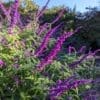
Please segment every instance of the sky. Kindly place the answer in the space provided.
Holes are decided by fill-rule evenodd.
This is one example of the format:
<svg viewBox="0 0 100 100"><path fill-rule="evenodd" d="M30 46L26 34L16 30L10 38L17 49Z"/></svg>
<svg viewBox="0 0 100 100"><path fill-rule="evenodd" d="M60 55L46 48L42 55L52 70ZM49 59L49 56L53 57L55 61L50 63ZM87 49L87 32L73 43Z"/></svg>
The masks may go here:
<svg viewBox="0 0 100 100"><path fill-rule="evenodd" d="M51 0L49 3L48 7L58 6L61 5L65 5L67 7L74 8L74 6L76 6L76 10L82 12L86 11L86 9L84 8L88 7L92 7L99 6L99 2L100 0ZM43 6L45 4L47 0L34 0L38 5Z"/></svg>
<svg viewBox="0 0 100 100"><path fill-rule="evenodd" d="M56 6L62 5L66 5L65 6L70 8L74 8L75 5L76 7L76 11L78 11L83 12L87 10L84 8L89 7L91 7L100 6L100 0L50 0L49 4L48 5L49 8ZM37 4L41 7L44 5L45 5L45 4L47 0L34 0L36 3ZM7 1L9 0L5 0L3 1Z"/></svg>

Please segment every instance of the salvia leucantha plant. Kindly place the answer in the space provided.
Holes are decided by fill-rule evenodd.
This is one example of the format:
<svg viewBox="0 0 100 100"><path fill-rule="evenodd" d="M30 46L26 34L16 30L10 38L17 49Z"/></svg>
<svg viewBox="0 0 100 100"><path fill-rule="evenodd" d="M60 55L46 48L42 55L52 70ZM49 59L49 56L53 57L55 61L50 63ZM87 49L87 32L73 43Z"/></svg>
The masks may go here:
<svg viewBox="0 0 100 100"><path fill-rule="evenodd" d="M100 72L95 66L95 56L100 50L97 50L93 52L90 50L86 55L85 52L86 47L82 46L78 51L73 47L70 44L68 48L66 48L66 52L62 51L64 41L72 36L72 35L77 34L82 27L78 27L77 29L69 31L65 31L56 39L51 36L56 33L59 28L63 27L63 22L62 22L53 28L49 26L55 23L63 16L63 15L65 8L61 10L61 11L57 18L56 18L50 23L46 23L38 27L36 32L33 31L35 30L26 29L28 30L22 30L23 25L22 25L20 17L20 14L18 9L20 5L20 1L19 0L15 0L8 10L4 6L0 1L0 8L6 17L8 22L8 27L2 31L0 31L0 99L3 100L57 100L99 100L100 98L99 91L99 85L100 81L98 76ZM41 9L40 8L36 14L37 20L38 23L40 17L44 14L46 8L50 0L48 0L45 6Z"/></svg>

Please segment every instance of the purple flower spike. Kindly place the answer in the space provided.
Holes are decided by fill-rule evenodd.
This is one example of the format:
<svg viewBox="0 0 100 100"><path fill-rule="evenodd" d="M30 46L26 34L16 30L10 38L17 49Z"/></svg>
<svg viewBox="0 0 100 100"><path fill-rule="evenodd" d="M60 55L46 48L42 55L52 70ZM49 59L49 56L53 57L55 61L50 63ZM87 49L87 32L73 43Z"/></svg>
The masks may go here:
<svg viewBox="0 0 100 100"><path fill-rule="evenodd" d="M76 49L74 47L70 46L69 45L68 50L69 56L73 51L76 52Z"/></svg>
<svg viewBox="0 0 100 100"><path fill-rule="evenodd" d="M79 53L85 53L86 47L87 46L82 46L78 52Z"/></svg>
<svg viewBox="0 0 100 100"><path fill-rule="evenodd" d="M18 76L14 76L13 79L14 80L17 87L20 85L21 81Z"/></svg>
<svg viewBox="0 0 100 100"><path fill-rule="evenodd" d="M65 32L63 35L58 38L56 43L54 47L50 52L44 59L45 60L41 61L38 65L37 64L38 68L37 67L38 71L42 71L45 67L46 66L51 63L53 62L53 60L61 49L61 47L64 41L72 35L75 33L73 32Z"/></svg>
<svg viewBox="0 0 100 100"><path fill-rule="evenodd" d="M40 35L41 35L41 33L45 31L47 29L48 25L48 23L43 24L45 25L40 26L38 30L37 29L37 34Z"/></svg>
<svg viewBox="0 0 100 100"><path fill-rule="evenodd" d="M19 64L16 63L12 65L17 69L18 67L19 69Z"/></svg>
<svg viewBox="0 0 100 100"><path fill-rule="evenodd" d="M8 11L0 1L0 8L3 12L5 16L6 16L8 21L10 20L10 7Z"/></svg>
<svg viewBox="0 0 100 100"><path fill-rule="evenodd" d="M44 7L40 10L42 11L38 11L37 16L38 19L42 16L47 6L50 1L51 0L48 0Z"/></svg>
<svg viewBox="0 0 100 100"><path fill-rule="evenodd" d="M51 35L61 26L61 24L57 26L52 29L50 29L43 39L43 40L41 44L38 49L37 51L36 49L35 56L39 56L47 46L48 43Z"/></svg>
<svg viewBox="0 0 100 100"><path fill-rule="evenodd" d="M77 61L72 62L74 63L69 64L69 67L74 68L79 64L83 62L82 61L86 59L90 54L87 54L85 55Z"/></svg>
<svg viewBox="0 0 100 100"><path fill-rule="evenodd" d="M18 20L18 25L21 30L23 30L24 26L23 28L23 24L20 17L21 16L19 12L17 16Z"/></svg>
<svg viewBox="0 0 100 100"><path fill-rule="evenodd" d="M88 90L82 93L82 98L83 96L84 100L99 100L100 96L100 95L99 91L90 89L91 90Z"/></svg>
<svg viewBox="0 0 100 100"><path fill-rule="evenodd" d="M0 59L0 67L1 69L4 64L3 60Z"/></svg>
<svg viewBox="0 0 100 100"><path fill-rule="evenodd" d="M99 51L100 53L100 49L95 50L92 54L94 57Z"/></svg>
<svg viewBox="0 0 100 100"><path fill-rule="evenodd" d="M66 9L62 9L61 11L55 20L52 22L50 23L52 24L56 23L63 15L63 14L65 10Z"/></svg>
<svg viewBox="0 0 100 100"><path fill-rule="evenodd" d="M91 79L87 79L75 80L71 81L73 80L70 81L70 78L65 80L61 82L59 83L61 84L57 83L56 84L56 85L51 87L49 92L50 94L49 95L52 100L55 99L56 99L60 96L66 91L70 91L68 90L73 89L79 87L80 85L87 84L91 83L93 81Z"/></svg>
<svg viewBox="0 0 100 100"><path fill-rule="evenodd" d="M17 24L18 20L18 10L19 4L19 0L15 0L15 1L11 8L11 16L12 14L10 24L9 30L8 28L9 33L13 33L11 31L13 27Z"/></svg>

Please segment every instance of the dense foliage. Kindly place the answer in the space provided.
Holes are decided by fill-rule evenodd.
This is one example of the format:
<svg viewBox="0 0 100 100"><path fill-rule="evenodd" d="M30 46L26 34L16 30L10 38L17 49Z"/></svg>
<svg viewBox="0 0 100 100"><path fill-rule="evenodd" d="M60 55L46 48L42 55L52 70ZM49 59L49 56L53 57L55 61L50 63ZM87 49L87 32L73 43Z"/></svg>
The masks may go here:
<svg viewBox="0 0 100 100"><path fill-rule="evenodd" d="M83 45L77 50L71 45L69 45L70 43L66 46L67 38L70 42L71 37L76 35L76 36L80 33L81 27L76 28L75 30L73 24L74 12L71 16L71 13L67 13L66 8L62 8L58 10L59 14L55 13L56 17L49 19L49 15L48 12L44 12L48 3L41 9L38 10L34 15L36 19L31 19L28 23L29 26L22 24L25 22L21 19L24 12L25 11L19 12L20 4L19 0L15 0L15 1L11 3L10 7L8 7L9 11L8 13L5 7L1 2L0 5L0 10L5 17L4 22L2 20L0 21L2 24L0 32L0 99L3 100L59 100L95 100L99 100L99 93L100 89L98 77L99 77L100 70L98 70L95 64L95 56L100 50L92 51L90 51L85 54L85 49L87 48ZM48 16L48 20L43 20L43 23L41 23L41 19L47 17L47 16L44 15L47 14ZM65 23L70 25L65 29L64 22L64 21L69 21ZM68 20L66 20L66 17L69 18L72 16L72 18ZM27 10L26 16L25 14L27 20L27 14L30 14ZM34 7L32 5L32 12ZM30 6L25 6L29 7L30 10ZM23 10L25 10L24 7ZM14 7L15 9L12 8ZM58 34L56 33L59 32Z"/></svg>

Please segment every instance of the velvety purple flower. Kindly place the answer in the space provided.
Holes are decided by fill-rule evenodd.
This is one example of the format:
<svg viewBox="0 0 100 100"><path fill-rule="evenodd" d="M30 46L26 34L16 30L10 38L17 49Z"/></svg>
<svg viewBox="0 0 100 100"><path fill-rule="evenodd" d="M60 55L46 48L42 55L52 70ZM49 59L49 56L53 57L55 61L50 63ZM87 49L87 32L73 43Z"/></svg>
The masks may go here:
<svg viewBox="0 0 100 100"><path fill-rule="evenodd" d="M78 51L74 48L76 47L70 46L68 48L68 53L69 55L74 52L74 53L79 54L84 54L86 49L86 46L82 46Z"/></svg>
<svg viewBox="0 0 100 100"><path fill-rule="evenodd" d="M92 54L94 57L99 51L100 53L100 49L95 50Z"/></svg>
<svg viewBox="0 0 100 100"><path fill-rule="evenodd" d="M80 26L74 31L75 33L79 32L80 29L82 29L82 26Z"/></svg>
<svg viewBox="0 0 100 100"><path fill-rule="evenodd" d="M78 52L79 53L83 54L84 52L85 54L86 46L82 46Z"/></svg>
<svg viewBox="0 0 100 100"><path fill-rule="evenodd" d="M0 8L3 12L6 17L7 17L8 21L10 20L10 7L8 11L0 1Z"/></svg>
<svg viewBox="0 0 100 100"><path fill-rule="evenodd" d="M68 48L68 54L70 55L72 52L76 52L76 49L74 47L70 46Z"/></svg>
<svg viewBox="0 0 100 100"><path fill-rule="evenodd" d="M92 57L92 59L94 55L95 57L96 53L100 52L100 49L99 49L93 52L89 51L89 53L88 54L84 54L83 58L82 56L78 61L75 61L70 64L69 63L69 67L74 68L81 63L86 59Z"/></svg>
<svg viewBox="0 0 100 100"><path fill-rule="evenodd" d="M52 34L61 26L61 24L57 26L52 29L50 29L46 35L44 37L42 42L37 50L36 49L35 56L39 56L47 46L48 43Z"/></svg>
<svg viewBox="0 0 100 100"><path fill-rule="evenodd" d="M19 12L17 14L18 21L18 25L21 30L23 30L24 27L22 21L21 20L21 16Z"/></svg>
<svg viewBox="0 0 100 100"><path fill-rule="evenodd" d="M19 64L16 63L12 65L16 68L19 68Z"/></svg>
<svg viewBox="0 0 100 100"><path fill-rule="evenodd" d="M4 64L4 62L1 58L0 60L0 68L2 68Z"/></svg>
<svg viewBox="0 0 100 100"><path fill-rule="evenodd" d="M19 4L19 0L15 0L15 1L11 8L11 19L9 29L8 28L9 33L12 33L12 28L17 24L18 20L18 10Z"/></svg>
<svg viewBox="0 0 100 100"><path fill-rule="evenodd" d="M73 76L71 76L66 79L62 80L58 80L56 84L57 86L60 85L64 85L65 83L69 83L73 81L75 81L73 80L77 77Z"/></svg>
<svg viewBox="0 0 100 100"><path fill-rule="evenodd" d="M61 81L59 85L59 83L56 83L56 85L52 86L49 91L49 95L51 99L54 99L62 95L65 91L70 91L68 90L73 89L79 87L80 85L89 84L93 81L90 79L85 79L75 80L71 81L73 80L70 81L70 77L69 79L67 79L63 81Z"/></svg>
<svg viewBox="0 0 100 100"><path fill-rule="evenodd" d="M40 26L38 30L37 31L38 35L39 35L47 29L48 25L48 23L43 24L45 25ZM64 12L64 10L63 8L55 20L52 20L54 21L50 23L51 25L57 22L62 16Z"/></svg>
<svg viewBox="0 0 100 100"><path fill-rule="evenodd" d="M17 87L19 86L17 85L19 85L21 81L18 76L14 76L13 78Z"/></svg>
<svg viewBox="0 0 100 100"><path fill-rule="evenodd" d="M8 9L8 13L10 16L11 10L11 5Z"/></svg>
<svg viewBox="0 0 100 100"><path fill-rule="evenodd" d="M18 9L19 5L18 7L19 3L17 2L15 2L13 6L12 7L12 24L16 24L17 22L17 21L18 17L17 19L18 13ZM15 0L15 1L16 1L16 0Z"/></svg>
<svg viewBox="0 0 100 100"><path fill-rule="evenodd" d="M43 14L47 6L50 1L51 0L48 0L44 7L39 11L38 12L36 17L37 17L38 20Z"/></svg>
<svg viewBox="0 0 100 100"><path fill-rule="evenodd" d="M52 20L54 21L50 23L53 24L55 23L63 16L65 9L62 9L58 16L57 16L55 20Z"/></svg>
<svg viewBox="0 0 100 100"><path fill-rule="evenodd" d="M45 60L41 61L37 66L39 67L37 69L40 71L42 71L45 67L47 65L51 63L52 63L53 60L61 49L63 42L69 37L75 33L73 32L65 32L63 35L58 38L56 43L54 47L50 52L44 59Z"/></svg>
<svg viewBox="0 0 100 100"><path fill-rule="evenodd" d="M70 68L74 68L81 63L83 62L81 61L83 61L91 54L87 54L82 57L77 61L75 61L70 64L69 65Z"/></svg>
<svg viewBox="0 0 100 100"><path fill-rule="evenodd" d="M37 31L37 34L40 35L41 35L41 33L45 31L47 29L48 25L48 23L45 23L45 24L39 27Z"/></svg>
<svg viewBox="0 0 100 100"><path fill-rule="evenodd" d="M2 3L0 1L0 7L6 16L7 12L6 9Z"/></svg>
<svg viewBox="0 0 100 100"><path fill-rule="evenodd" d="M89 96L84 97L84 100L98 100L96 97L92 96L89 95Z"/></svg>
<svg viewBox="0 0 100 100"><path fill-rule="evenodd" d="M93 89L95 90L89 89L91 90L84 91L81 95L83 99L84 97L84 100L99 100L100 98L100 94L97 90Z"/></svg>
<svg viewBox="0 0 100 100"><path fill-rule="evenodd" d="M6 38L4 37L0 37L0 44L4 45L2 46L7 46L8 42Z"/></svg>

